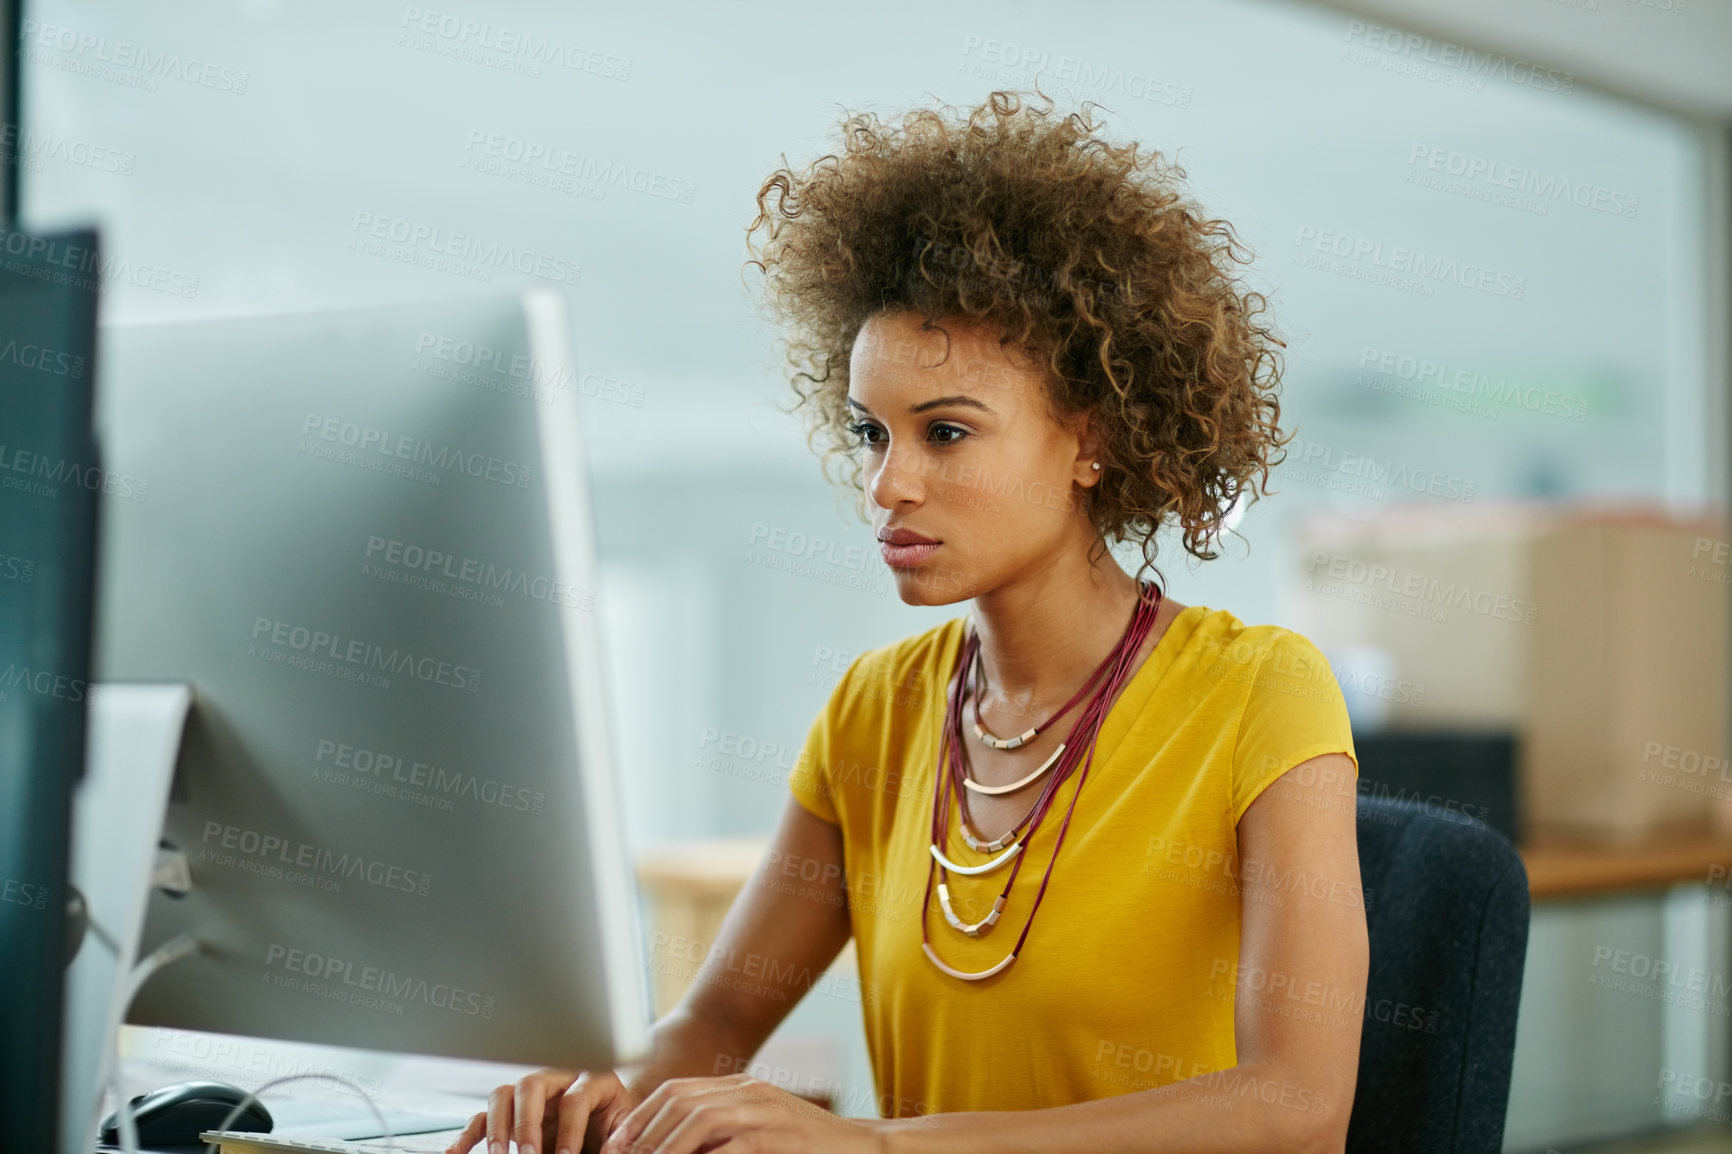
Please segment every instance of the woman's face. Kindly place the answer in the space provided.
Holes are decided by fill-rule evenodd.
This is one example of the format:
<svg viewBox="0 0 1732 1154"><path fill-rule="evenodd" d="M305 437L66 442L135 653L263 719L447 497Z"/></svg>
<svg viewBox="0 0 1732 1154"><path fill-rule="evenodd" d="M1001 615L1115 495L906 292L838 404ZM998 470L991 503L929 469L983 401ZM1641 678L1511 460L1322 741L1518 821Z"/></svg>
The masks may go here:
<svg viewBox="0 0 1732 1154"><path fill-rule="evenodd" d="M1095 535L1076 486L1090 487L1098 478L1084 422L1061 423L1048 412L1043 370L1014 346L1000 347L996 331L967 321L943 321L943 329L925 330L917 313L879 312L862 329L852 350L848 404L861 444L863 477L880 543L898 531L936 544L880 545L904 603L941 605L976 597L1091 545Z"/></svg>

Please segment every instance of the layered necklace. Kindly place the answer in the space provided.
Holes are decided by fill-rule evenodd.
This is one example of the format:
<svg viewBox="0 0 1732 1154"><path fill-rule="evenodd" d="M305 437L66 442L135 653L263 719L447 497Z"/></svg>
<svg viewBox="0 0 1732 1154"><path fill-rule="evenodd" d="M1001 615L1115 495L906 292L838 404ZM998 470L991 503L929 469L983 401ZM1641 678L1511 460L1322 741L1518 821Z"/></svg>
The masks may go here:
<svg viewBox="0 0 1732 1154"><path fill-rule="evenodd" d="M1011 739L999 739L987 732L980 718L979 701L984 688L984 673L979 661L979 635L971 629L964 639L948 694L934 788L929 871L923 904L922 949L935 967L954 977L978 982L1003 971L1015 961L1028 936L1090 766L1099 729L1159 611L1163 593L1153 582L1143 581L1134 615L1117 645L1073 698L1044 722ZM944 918L955 929L971 937L983 936L998 922L1021 867L1025 848L1043 823L1060 788L1081 762L1081 773L1058 831L1054 849L1022 932L1007 956L988 970L973 973L957 970L940 960L930 942L925 914L930 904L935 873L944 875L936 887ZM1000 786L986 786L973 780L966 767L962 729L963 703L973 680L973 727L979 740L996 749L1013 749L1024 745L1059 719L1100 682L1063 741L1038 769L1017 781ZM1002 837L988 841L977 836L970 823L967 802L968 792L997 796L1026 788L1045 775L1045 785L1027 813ZM948 873L977 876L993 872L1008 864L1013 868L987 916L978 922L966 923L955 914L948 891ZM946 855L951 795L956 796L963 839L972 850L998 855L975 867L959 865Z"/></svg>

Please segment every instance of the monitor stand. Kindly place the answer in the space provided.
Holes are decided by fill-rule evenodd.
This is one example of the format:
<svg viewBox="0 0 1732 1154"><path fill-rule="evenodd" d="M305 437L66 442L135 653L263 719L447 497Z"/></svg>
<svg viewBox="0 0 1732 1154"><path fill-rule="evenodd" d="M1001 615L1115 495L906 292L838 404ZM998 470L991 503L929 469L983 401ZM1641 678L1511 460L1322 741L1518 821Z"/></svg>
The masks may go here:
<svg viewBox="0 0 1732 1154"><path fill-rule="evenodd" d="M183 730L194 696L189 684L102 683L91 686L85 772L73 799L70 882L84 902L83 932L66 974L61 1119L62 1154L86 1154L95 1149L103 1091L113 1069L118 1034L158 859L158 849ZM77 942L80 928L73 926L70 937Z"/></svg>

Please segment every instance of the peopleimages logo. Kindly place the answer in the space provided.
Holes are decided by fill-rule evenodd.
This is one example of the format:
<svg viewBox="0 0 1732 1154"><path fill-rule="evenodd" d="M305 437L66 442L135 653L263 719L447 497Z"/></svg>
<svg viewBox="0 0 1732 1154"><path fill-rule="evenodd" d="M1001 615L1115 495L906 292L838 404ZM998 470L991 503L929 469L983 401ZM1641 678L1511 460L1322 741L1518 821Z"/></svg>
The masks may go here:
<svg viewBox="0 0 1732 1154"><path fill-rule="evenodd" d="M50 891L46 885L33 884L8 877L0 887L0 901L39 911L46 910Z"/></svg>
<svg viewBox="0 0 1732 1154"><path fill-rule="evenodd" d="M351 775L375 784L389 785L391 790L406 796L414 790L425 790L445 804L436 808L450 809L448 798L461 798L514 811L542 814L546 800L544 793L424 762L402 755L322 739L317 742L314 761L320 768L314 770L315 778L332 779Z"/></svg>
<svg viewBox="0 0 1732 1154"><path fill-rule="evenodd" d="M1512 60L1500 54L1479 52L1472 48L1395 28L1350 19L1345 33L1348 44L1369 50L1362 56L1352 55L1355 61L1431 79L1442 79L1425 71L1429 68L1443 68L1462 74L1461 79L1474 81L1473 91L1482 91L1484 79L1499 78L1545 91L1567 94L1572 91L1575 77L1572 72L1543 66L1523 59Z"/></svg>
<svg viewBox="0 0 1732 1154"><path fill-rule="evenodd" d="M112 255L100 257L94 248L70 243L61 238L49 238L0 228L0 254L19 258L23 261L0 261L0 269L58 285L71 285L83 291L95 291L103 280L190 298L198 297L199 279L158 265L132 262Z"/></svg>
<svg viewBox="0 0 1732 1154"><path fill-rule="evenodd" d="M248 656L263 656L272 651L326 658L361 670L380 670L386 673L405 674L425 682L476 692L482 679L479 670L407 651L382 646L359 639L260 616L255 618Z"/></svg>
<svg viewBox="0 0 1732 1154"><path fill-rule="evenodd" d="M0 361L57 376L68 377L75 380L82 378L87 360L83 355L74 354L31 343L21 343L14 339L7 339L0 347Z"/></svg>
<svg viewBox="0 0 1732 1154"><path fill-rule="evenodd" d="M1433 620L1447 620L1447 609L1464 607L1478 615L1532 626L1537 620L1537 604L1465 582L1442 582L1438 578L1359 558L1313 549L1307 571L1311 578L1307 590L1337 596L1342 585L1379 594L1387 593L1436 610ZM1382 608L1401 608L1402 602L1390 603L1384 599L1373 603Z"/></svg>
<svg viewBox="0 0 1732 1154"><path fill-rule="evenodd" d="M1189 108L1194 93L1192 88L1134 69L1127 69L1071 56L1054 56L1046 50L978 35L967 35L961 55L972 59L977 52L979 60L1032 73L1047 89L1056 82L1060 88L1073 88L1073 94L1088 92L1120 94L1131 98L1185 109Z"/></svg>
<svg viewBox="0 0 1732 1154"><path fill-rule="evenodd" d="M454 49L494 53L504 58L517 58L530 76L539 76L539 65L551 64L602 78L624 82L629 80L633 60L506 25L501 25L410 5L405 7L400 26L410 33L439 39ZM462 51L436 53L468 59ZM411 43L410 47L427 50L435 45Z"/></svg>
<svg viewBox="0 0 1732 1154"><path fill-rule="evenodd" d="M416 357L431 356L457 365L511 378L542 389L559 390L574 387L576 382L575 370L568 365L543 363L528 355L465 340L423 331L416 341Z"/></svg>
<svg viewBox="0 0 1732 1154"><path fill-rule="evenodd" d="M157 79L178 79L192 85L237 95L246 94L251 74L244 70L222 66L177 52L157 50L125 40L118 40L26 18L21 21L21 46L30 50L55 50L73 59L76 65L67 69L104 79L116 79L114 69L139 72L137 86L155 92ZM69 62L46 56L45 52L32 51L33 61L66 68Z"/></svg>
<svg viewBox="0 0 1732 1154"><path fill-rule="evenodd" d="M602 188L617 187L655 198L690 204L696 189L693 182L648 169L628 165L556 145L471 128L468 133L465 148L470 155L468 167L487 174L510 175L510 166L552 177L570 177L573 181Z"/></svg>
<svg viewBox="0 0 1732 1154"><path fill-rule="evenodd" d="M1399 353L1367 345L1362 348L1358 367L1372 370L1381 375L1456 394L1469 401L1482 400L1507 407L1578 422L1588 419L1588 403L1585 399L1524 383L1505 376L1495 376L1465 368L1454 369L1442 362ZM1497 410L1488 410L1494 417Z"/></svg>
<svg viewBox="0 0 1732 1154"><path fill-rule="evenodd" d="M476 594L510 593L549 603L587 610L594 608L595 590L507 567L501 568L490 563L377 535L370 535L365 550L364 575L382 575L381 563L431 578L441 578L475 590Z"/></svg>
<svg viewBox="0 0 1732 1154"><path fill-rule="evenodd" d="M347 247L352 250L453 273L485 282L491 280L493 270L507 270L557 283L576 285L581 277L583 264L554 255L538 252L385 214L356 210ZM400 250L387 249L386 243L401 246Z"/></svg>
<svg viewBox="0 0 1732 1154"><path fill-rule="evenodd" d="M455 470L464 475L512 487L527 488L531 473L531 466L411 436L309 412L304 415L301 432L304 439L301 451L318 456L334 456L335 450L323 451L311 441L320 441L354 451L355 460L342 462L366 464L373 458L380 464L403 462L448 472ZM432 473L436 481L442 474Z"/></svg>
<svg viewBox="0 0 1732 1154"><path fill-rule="evenodd" d="M1475 494L1474 482L1457 476L1423 468L1411 468L1406 464L1351 451L1338 451L1335 447L1301 440L1295 436L1290 441L1289 458L1295 466L1315 468L1364 480L1372 484L1456 501L1471 502Z"/></svg>
<svg viewBox="0 0 1732 1154"><path fill-rule="evenodd" d="M63 485L75 485L121 499L143 501L148 497L149 481L129 474L118 474L96 465L48 455L0 442L0 487L47 498L57 498Z"/></svg>
<svg viewBox="0 0 1732 1154"><path fill-rule="evenodd" d="M285 1077L302 1077L320 1088L343 1090L359 1086L369 1098L377 1100L385 1090L381 1079L333 1065L316 1063L300 1055L286 1054L268 1042L260 1043L250 1039L196 1034L165 1027L155 1027L151 1043L150 1065L196 1075L202 1080L240 1081L241 1074L253 1090L263 1081Z"/></svg>
<svg viewBox="0 0 1732 1154"><path fill-rule="evenodd" d="M1434 145L1414 143L1409 150L1407 182L1425 184L1427 173L1456 179L1460 187L1436 179L1431 186L1447 191L1462 191L1485 198L1510 192L1533 199L1531 204L1515 198L1507 202L1512 206L1538 210L1538 215L1545 215L1550 203L1562 202L1611 215L1635 218L1639 207L1639 197L1580 181ZM1483 194L1467 192L1482 184L1487 188Z"/></svg>
<svg viewBox="0 0 1732 1154"><path fill-rule="evenodd" d="M0 155L9 160L16 158L23 161L30 171L42 171L41 159L53 159L94 170L131 176L136 160L136 155L79 138L70 138L58 133L33 131L27 128L21 134L14 124L0 125Z"/></svg>
<svg viewBox="0 0 1732 1154"><path fill-rule="evenodd" d="M433 876L428 872L408 869L360 854L337 853L328 848L230 824L206 820L203 830L200 860L270 876L282 876L281 866L325 876L327 880L359 880L381 888L427 897ZM306 883L330 891L341 887L336 885L318 885L316 877Z"/></svg>
<svg viewBox="0 0 1732 1154"><path fill-rule="evenodd" d="M0 701L8 700L11 690L20 689L77 703L92 695L95 688L83 679L70 677L50 670L9 663L0 673Z"/></svg>
<svg viewBox="0 0 1732 1154"><path fill-rule="evenodd" d="M272 943L266 950L266 968L286 972L274 984L390 1012L402 1013L402 1006L368 1004L376 1000L398 1003L419 1002L423 1005L488 1020L494 1017L496 999L491 995L392 971L313 951Z"/></svg>
<svg viewBox="0 0 1732 1154"><path fill-rule="evenodd" d="M1300 252L1296 263L1431 296L1436 283L1448 283L1470 290L1521 301L1525 297L1526 277L1398 245L1387 246L1380 240L1304 225L1299 228L1295 242ZM1309 255L1313 253L1335 258L1335 263Z"/></svg>

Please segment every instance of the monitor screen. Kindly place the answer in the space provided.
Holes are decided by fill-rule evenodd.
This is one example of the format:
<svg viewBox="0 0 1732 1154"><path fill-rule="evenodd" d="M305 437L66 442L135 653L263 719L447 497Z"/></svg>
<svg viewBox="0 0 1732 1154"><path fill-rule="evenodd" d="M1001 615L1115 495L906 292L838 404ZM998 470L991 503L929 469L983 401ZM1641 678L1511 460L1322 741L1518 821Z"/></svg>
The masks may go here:
<svg viewBox="0 0 1732 1154"><path fill-rule="evenodd" d="M68 945L66 911L70 798L82 765L91 642L92 588L98 495L105 477L91 436L98 281L77 271L96 266L96 236L89 230L41 237L0 228L0 587L0 990L0 1116L21 1133L54 1134L63 978Z"/></svg>

